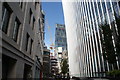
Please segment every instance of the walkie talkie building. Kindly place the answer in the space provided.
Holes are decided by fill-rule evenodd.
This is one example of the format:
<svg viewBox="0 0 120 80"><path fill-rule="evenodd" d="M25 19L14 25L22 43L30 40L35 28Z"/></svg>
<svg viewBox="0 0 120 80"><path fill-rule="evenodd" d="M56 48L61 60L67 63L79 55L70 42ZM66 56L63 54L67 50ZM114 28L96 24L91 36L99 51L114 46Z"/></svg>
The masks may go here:
<svg viewBox="0 0 120 80"><path fill-rule="evenodd" d="M113 0L62 0L63 8L64 13L66 30L68 47L69 65L69 71L71 76L82 77L104 77L106 76L106 72L108 72L112 70L119 70L120 68L120 2L117 0L111 1Z"/></svg>

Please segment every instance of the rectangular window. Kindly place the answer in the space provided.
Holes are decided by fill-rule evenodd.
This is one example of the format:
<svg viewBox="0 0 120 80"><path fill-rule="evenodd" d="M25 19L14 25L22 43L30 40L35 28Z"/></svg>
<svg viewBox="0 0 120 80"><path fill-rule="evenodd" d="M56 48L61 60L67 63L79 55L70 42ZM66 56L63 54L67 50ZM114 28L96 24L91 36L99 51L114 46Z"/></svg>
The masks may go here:
<svg viewBox="0 0 120 80"><path fill-rule="evenodd" d="M30 8L29 15L29 25L31 22L32 14L32 10Z"/></svg>
<svg viewBox="0 0 120 80"><path fill-rule="evenodd" d="M28 33L27 32L26 39L26 52L28 48L28 44L29 38L30 37Z"/></svg>
<svg viewBox="0 0 120 80"><path fill-rule="evenodd" d="M32 53L33 45L33 40L31 40L30 52L30 55Z"/></svg>
<svg viewBox="0 0 120 80"><path fill-rule="evenodd" d="M42 20L43 24L45 22L44 18L45 20L45 16L42 12Z"/></svg>
<svg viewBox="0 0 120 80"><path fill-rule="evenodd" d="M5 33L7 34L7 31L9 23L10 18L12 11L11 12L8 6L8 5L3 4L2 11L2 19L1 30Z"/></svg>
<svg viewBox="0 0 120 80"><path fill-rule="evenodd" d="M17 41L18 34L20 25L20 22L17 18L17 16L14 23L13 33L12 38L15 40L13 41Z"/></svg>
<svg viewBox="0 0 120 80"><path fill-rule="evenodd" d="M39 28L40 26L40 18L39 20Z"/></svg>
<svg viewBox="0 0 120 80"><path fill-rule="evenodd" d="M33 24L32 29L34 29L35 23L35 18L33 16Z"/></svg>
<svg viewBox="0 0 120 80"><path fill-rule="evenodd" d="M39 29L41 32L41 27L40 23L41 23L39 18Z"/></svg>

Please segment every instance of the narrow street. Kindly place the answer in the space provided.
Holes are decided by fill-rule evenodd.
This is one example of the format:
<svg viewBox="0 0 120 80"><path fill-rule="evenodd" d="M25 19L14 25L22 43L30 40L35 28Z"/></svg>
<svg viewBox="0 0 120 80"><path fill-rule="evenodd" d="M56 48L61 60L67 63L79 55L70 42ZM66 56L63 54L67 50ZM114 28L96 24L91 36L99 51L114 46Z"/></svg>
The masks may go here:
<svg viewBox="0 0 120 80"><path fill-rule="evenodd" d="M120 78L120 0L0 0L0 80L15 80L19 79L24 80L119 80Z"/></svg>

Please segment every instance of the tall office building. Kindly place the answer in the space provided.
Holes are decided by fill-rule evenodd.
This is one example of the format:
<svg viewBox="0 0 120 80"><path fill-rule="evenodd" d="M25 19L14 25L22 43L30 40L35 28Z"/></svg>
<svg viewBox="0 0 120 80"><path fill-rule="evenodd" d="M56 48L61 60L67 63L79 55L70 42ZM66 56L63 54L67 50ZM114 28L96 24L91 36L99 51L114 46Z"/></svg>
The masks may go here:
<svg viewBox="0 0 120 80"><path fill-rule="evenodd" d="M63 56L63 52L67 52L67 41L66 34L65 25L60 24L56 24L55 37L55 53L58 60L59 72L60 74L61 70L61 65L60 67L61 63L62 57Z"/></svg>
<svg viewBox="0 0 120 80"><path fill-rule="evenodd" d="M26 80L28 79L26 78L40 78L42 75L42 60L43 48L44 32L43 34L44 28L44 14L41 10L41 2L0 2L0 50L0 79L17 78L22 78Z"/></svg>
<svg viewBox="0 0 120 80"><path fill-rule="evenodd" d="M109 72L111 70L119 70L120 68L120 2L114 0L114 2L111 0L67 0L62 0L63 8L64 13L66 30L68 47L69 69L70 67L69 72L71 76L82 77L104 77L106 76L105 72Z"/></svg>
<svg viewBox="0 0 120 80"><path fill-rule="evenodd" d="M56 24L55 37L55 47L62 47L62 50L67 50L67 40L66 42L67 38L66 40L66 34L65 25L60 24Z"/></svg>
<svg viewBox="0 0 120 80"><path fill-rule="evenodd" d="M62 54L62 52L67 50L67 41L66 34L65 25L60 24L56 24L55 37L55 52L57 56L60 54Z"/></svg>

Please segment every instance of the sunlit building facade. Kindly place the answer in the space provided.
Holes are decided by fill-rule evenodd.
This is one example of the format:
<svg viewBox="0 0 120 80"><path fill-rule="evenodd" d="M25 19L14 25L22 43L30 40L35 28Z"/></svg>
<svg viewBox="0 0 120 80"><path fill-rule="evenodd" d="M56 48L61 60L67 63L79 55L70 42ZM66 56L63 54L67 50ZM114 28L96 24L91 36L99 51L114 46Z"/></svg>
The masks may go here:
<svg viewBox="0 0 120 80"><path fill-rule="evenodd" d="M64 14L66 30L68 47L69 72L71 76L82 77L104 77L106 76L106 72L108 72L112 70L119 70L120 68L120 44L120 2L116 0L117 1L114 0L114 2L111 0L87 0L62 0Z"/></svg>
<svg viewBox="0 0 120 80"><path fill-rule="evenodd" d="M42 78L42 74L43 58L43 51L44 33L44 16L41 5L41 2L2 2L0 1L0 40L0 79L16 79L18 78L26 80L29 78Z"/></svg>

